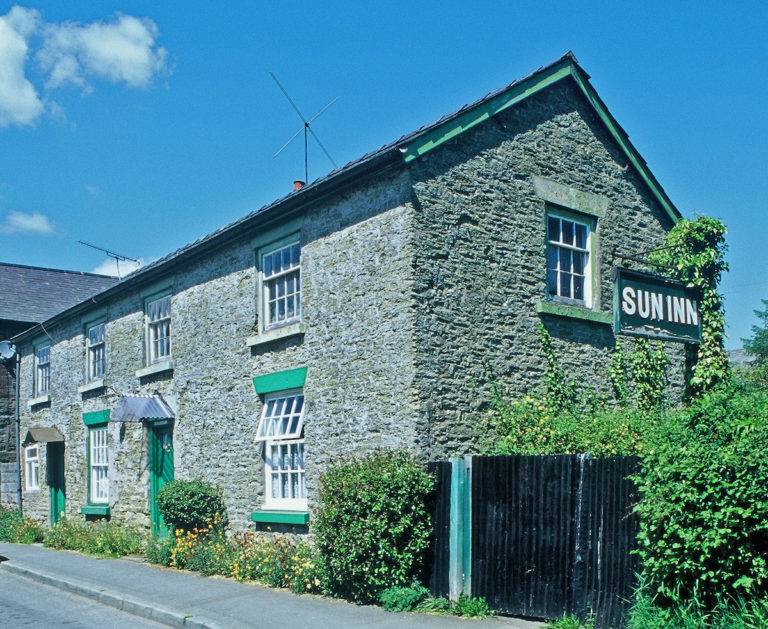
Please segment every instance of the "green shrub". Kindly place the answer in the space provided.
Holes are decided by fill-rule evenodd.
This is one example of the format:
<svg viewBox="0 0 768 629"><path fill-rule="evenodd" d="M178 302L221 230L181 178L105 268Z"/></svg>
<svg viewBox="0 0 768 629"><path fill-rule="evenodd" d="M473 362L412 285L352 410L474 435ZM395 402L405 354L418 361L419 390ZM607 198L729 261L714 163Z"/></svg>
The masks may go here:
<svg viewBox="0 0 768 629"><path fill-rule="evenodd" d="M383 589L394 586L406 586L421 576L432 527L426 500L434 485L434 480L414 458L402 451L380 451L363 458L334 465L322 476L319 497L320 509L316 512L313 530L316 535L316 543L322 558L325 580L331 594L361 603L377 602Z"/></svg>
<svg viewBox="0 0 768 629"><path fill-rule="evenodd" d="M256 536L252 533L236 533L234 537L235 551L233 559L226 574L242 581L257 581L269 586L287 588L296 593L309 593L321 591L320 571L316 550L304 541L294 541L285 536L276 535L268 536Z"/></svg>
<svg viewBox="0 0 768 629"><path fill-rule="evenodd" d="M158 507L166 523L172 530L177 529L188 531L196 529L206 529L211 523L226 529L228 522L226 509L219 489L201 480L175 480L164 485L158 493L157 499Z"/></svg>
<svg viewBox="0 0 768 629"><path fill-rule="evenodd" d="M0 506L0 541L15 543L34 543L42 541L43 537L43 529L34 520L23 517L18 509L8 506Z"/></svg>
<svg viewBox="0 0 768 629"><path fill-rule="evenodd" d="M139 531L128 527L124 527L102 520L95 522L75 522L67 520L59 520L44 535L44 545L56 549L73 550L97 556L119 557L124 555L139 554L144 552L145 538Z"/></svg>
<svg viewBox="0 0 768 629"><path fill-rule="evenodd" d="M638 508L640 515L639 551L649 595L661 607L671 607L676 601L697 600L706 607L713 607L719 599L764 598L768 595L768 447L768 392L761 390L745 390L732 385L718 388L691 404L690 408L669 414L652 440L638 479L641 498Z"/></svg>
<svg viewBox="0 0 768 629"><path fill-rule="evenodd" d="M148 541L146 547L146 559L151 563L166 566L170 566L171 560L171 552L175 539L171 536L160 537L156 536L152 536Z"/></svg>
<svg viewBox="0 0 768 629"><path fill-rule="evenodd" d="M550 629L594 629L594 621L590 620L585 623L579 620L573 615L570 615L548 623L547 627Z"/></svg>
<svg viewBox="0 0 768 629"><path fill-rule="evenodd" d="M483 618L497 614L490 607L484 597L472 597L460 594L454 605L453 610L454 614L464 617Z"/></svg>
<svg viewBox="0 0 768 629"><path fill-rule="evenodd" d="M768 600L740 599L735 601L719 598L713 608L704 604L696 598L687 601L675 600L669 608L663 608L654 604L650 596L644 593L639 593L629 615L626 629L755 629L768 627Z"/></svg>
<svg viewBox="0 0 768 629"><path fill-rule="evenodd" d="M400 587L396 586L385 589L381 594L380 601L383 607L388 611L397 612L412 611L423 601L429 596L429 590L421 585L415 583L408 587Z"/></svg>
<svg viewBox="0 0 768 629"><path fill-rule="evenodd" d="M198 572L206 576L215 575L227 575L235 555L235 548L226 538L220 528L213 531L197 544L187 556L185 565L186 569Z"/></svg>
<svg viewBox="0 0 768 629"><path fill-rule="evenodd" d="M645 413L625 408L601 409L598 405L579 411L573 406L557 410L547 399L528 396L512 399L495 385L487 420L491 429L490 440L485 449L490 454L573 454L589 452L594 456L636 455L642 452L644 437L655 420Z"/></svg>
<svg viewBox="0 0 768 629"><path fill-rule="evenodd" d="M442 597L430 598L423 599L416 607L414 611L433 614L451 614L453 605L449 599Z"/></svg>

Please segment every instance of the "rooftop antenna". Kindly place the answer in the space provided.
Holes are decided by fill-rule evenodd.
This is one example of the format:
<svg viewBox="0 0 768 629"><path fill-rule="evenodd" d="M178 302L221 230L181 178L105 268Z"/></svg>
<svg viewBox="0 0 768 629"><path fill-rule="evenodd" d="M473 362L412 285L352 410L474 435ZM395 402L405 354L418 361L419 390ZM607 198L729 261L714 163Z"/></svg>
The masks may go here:
<svg viewBox="0 0 768 629"><path fill-rule="evenodd" d="M116 263L118 279L121 279L119 261L133 261L136 265L140 265L139 260L122 255L111 251L105 248L94 245L81 240L77 242L89 247L102 251L109 257L114 258Z"/></svg>
<svg viewBox="0 0 768 629"><path fill-rule="evenodd" d="M308 183L308 134L309 132L336 169L337 165L309 124L316 119L325 111L339 99L335 98L308 120L302 114L294 102L288 94L275 75L270 71L269 73L290 104L303 122L303 126L293 134L289 140L274 154L275 159L303 130L304 136L305 170L305 182Z"/></svg>

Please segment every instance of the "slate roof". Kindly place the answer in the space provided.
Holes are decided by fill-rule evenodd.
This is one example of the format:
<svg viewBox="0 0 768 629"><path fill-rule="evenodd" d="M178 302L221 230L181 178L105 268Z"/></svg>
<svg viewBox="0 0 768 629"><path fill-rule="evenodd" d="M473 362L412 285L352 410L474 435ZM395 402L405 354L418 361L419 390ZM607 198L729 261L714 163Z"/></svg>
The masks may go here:
<svg viewBox="0 0 768 629"><path fill-rule="evenodd" d="M117 284L118 278L81 272L0 263L0 319L25 322L32 324L42 322L97 293Z"/></svg>
<svg viewBox="0 0 768 629"><path fill-rule="evenodd" d="M485 109L500 102L499 110L506 108L542 88L536 81L565 66L591 106L596 110L610 132L675 223L682 217L629 140L629 136L612 116L589 82L589 76L579 65L573 53L569 51L557 60L503 87L499 88L447 115L338 168L297 190L264 206L129 274L115 287L93 296L94 303L102 303L119 292L155 281L186 261L219 247L269 220L287 220L293 213L336 188L348 185L366 174L378 172L393 165L400 165L415 158L424 147L417 149L417 155L413 154L414 147L420 140L429 139L427 147L434 146L482 121L492 114ZM442 139L430 140L430 134L439 133L445 129L449 129ZM522 94L505 102L505 96L513 94L517 90L523 90ZM14 338L26 337L38 331L31 329ZM74 306L68 315L82 309ZM467 120L467 116L474 116L474 120Z"/></svg>

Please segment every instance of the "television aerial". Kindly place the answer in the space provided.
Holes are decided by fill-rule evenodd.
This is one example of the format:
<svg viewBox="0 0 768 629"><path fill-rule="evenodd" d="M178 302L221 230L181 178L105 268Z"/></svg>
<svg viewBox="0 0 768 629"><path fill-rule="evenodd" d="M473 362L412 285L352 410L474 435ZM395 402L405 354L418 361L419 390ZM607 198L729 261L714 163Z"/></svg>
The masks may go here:
<svg viewBox="0 0 768 629"><path fill-rule="evenodd" d="M102 251L109 257L113 258L116 262L117 274L118 279L121 279L119 263L121 261L129 261L133 262L138 266L141 264L139 260L122 255L111 251L105 248L91 244L81 240L77 242L89 247Z"/></svg>
<svg viewBox="0 0 768 629"><path fill-rule="evenodd" d="M316 134L310 125L316 119L338 100L338 96L326 105L311 118L308 121L303 115L275 75L272 71L268 72L275 82L303 123L303 126L293 134L277 152L272 156L275 158L303 131L304 136L305 172L305 182L308 182L308 134L309 132L336 169L337 165Z"/></svg>

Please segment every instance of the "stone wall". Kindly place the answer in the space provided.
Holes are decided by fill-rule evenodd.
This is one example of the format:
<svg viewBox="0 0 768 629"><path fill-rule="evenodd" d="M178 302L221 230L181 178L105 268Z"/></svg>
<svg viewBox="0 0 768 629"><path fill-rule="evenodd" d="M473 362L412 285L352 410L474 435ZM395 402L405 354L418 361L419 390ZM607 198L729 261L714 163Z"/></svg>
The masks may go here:
<svg viewBox="0 0 768 629"><path fill-rule="evenodd" d="M573 85L564 82L533 96L423 156L413 169L414 204L418 235L414 295L416 310L418 384L422 415L430 421L430 453L438 458L476 452L480 421L489 393L489 371L510 387L513 395L541 391L546 367L537 329L541 319L552 336L554 348L566 376L583 390L609 394L607 375L615 340L610 325L566 317L537 314L537 305L546 298L546 203L536 191L534 177L541 177L563 186L608 200L605 216L597 221L599 284L594 310L607 314L612 312L611 251L632 254L660 245L673 224ZM666 351L672 359L668 371L670 397L677 401L682 389L682 344L667 343Z"/></svg>
<svg viewBox="0 0 768 629"><path fill-rule="evenodd" d="M305 335L249 346L245 341L257 331L257 277L252 237L265 238L258 229L226 247L171 272L166 281L172 292L172 370L138 378L135 372L144 366L143 296L150 289L136 290L111 301L106 308L106 388L80 394L76 388L83 384L85 342L82 316L46 327L54 341L51 353L51 403L22 408L22 428L56 426L66 435L67 517L76 518L87 499L87 432L82 413L114 408L120 396L160 393L175 411L174 452L176 478L202 478L222 488L233 527L242 529L250 526L250 513L262 504L264 475L261 444L254 441L262 404L253 387L252 377L308 365L306 426L307 482L311 506L315 500L318 476L326 463L383 446L417 447L420 442L416 398L409 388L414 378L408 281L412 266L412 221L403 174L391 173L378 180L338 194L308 209L301 224L303 320ZM109 424L111 520L143 527L149 527L149 458L147 429L140 424ZM24 495L26 512L42 521L48 520L48 494L43 490ZM23 360L24 399L31 397L32 367L31 343L26 345ZM274 239L287 235L277 230Z"/></svg>

